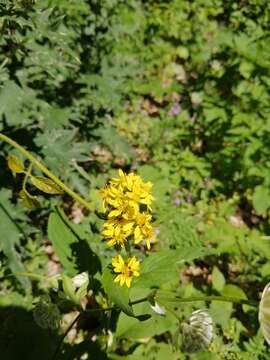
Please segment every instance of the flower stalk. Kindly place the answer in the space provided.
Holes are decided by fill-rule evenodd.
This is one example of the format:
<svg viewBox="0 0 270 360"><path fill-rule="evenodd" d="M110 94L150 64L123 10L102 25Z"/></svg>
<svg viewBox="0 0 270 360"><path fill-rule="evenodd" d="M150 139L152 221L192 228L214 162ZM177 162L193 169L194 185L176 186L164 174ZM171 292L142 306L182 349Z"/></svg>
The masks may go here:
<svg viewBox="0 0 270 360"><path fill-rule="evenodd" d="M172 297L158 296L156 298L157 301L164 301L178 303L189 303L202 301L206 302L215 301L225 302L229 302L237 304L254 306L258 306L259 302L255 300L244 299L235 297L225 296L201 296L195 297L197 296L186 298L181 298L178 296L174 296L174 298L172 293Z"/></svg>

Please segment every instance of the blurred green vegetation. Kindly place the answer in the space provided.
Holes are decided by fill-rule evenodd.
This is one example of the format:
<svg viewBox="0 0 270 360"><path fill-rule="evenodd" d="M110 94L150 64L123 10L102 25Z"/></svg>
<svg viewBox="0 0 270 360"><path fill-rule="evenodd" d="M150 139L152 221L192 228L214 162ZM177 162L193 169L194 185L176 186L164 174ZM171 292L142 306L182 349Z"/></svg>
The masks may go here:
<svg viewBox="0 0 270 360"><path fill-rule="evenodd" d="M93 211L89 214L67 197L41 197L35 189L29 189L40 198L41 207L30 212L24 209L18 197L22 178L12 176L6 164L6 154L20 155L7 144L0 143L0 277L1 359L37 359L37 353L31 348L35 340L22 342L24 336L42 342L39 349L45 359L51 359L52 334L42 334L32 319L33 304L42 291L42 285L23 276L9 277L12 272L30 272L46 276L53 273L52 267L62 268L50 250L52 238L47 233L47 218L55 206L61 206L72 221L81 222L79 235L91 246L90 257L100 256L100 263L95 265L95 271L107 265L110 252L101 240L100 231L103 222L97 215L100 206L98 190L118 168L137 171L143 178L153 182L155 201L154 210L159 242L155 249L188 249L203 246L216 249L219 254L181 264L164 287L178 289L182 296L218 294L258 299L270 276L270 97L270 4L268 0L144 0L16 0L0 0L0 131L14 139L30 151L67 184L90 202ZM204 359L269 359L269 351L258 328L256 308L213 303L209 306L216 324L216 336L208 351L187 357L178 350L174 353L173 336L178 330L170 318L159 318L144 322L129 318L123 312L109 331L115 335L109 347L105 335L94 327L82 327L82 332L98 338L93 342L86 334L79 344L68 338L63 347L61 356L66 359L83 359L83 353L89 353L89 359ZM177 310L182 317L187 316L194 307L186 306ZM86 270L87 265L80 264L76 270ZM13 321L18 322L16 336Z"/></svg>

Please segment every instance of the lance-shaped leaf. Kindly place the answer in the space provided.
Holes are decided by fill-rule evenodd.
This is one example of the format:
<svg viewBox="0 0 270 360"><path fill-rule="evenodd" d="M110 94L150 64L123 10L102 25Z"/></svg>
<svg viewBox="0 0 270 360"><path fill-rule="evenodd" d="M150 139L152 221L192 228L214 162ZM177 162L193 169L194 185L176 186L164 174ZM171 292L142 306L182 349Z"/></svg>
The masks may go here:
<svg viewBox="0 0 270 360"><path fill-rule="evenodd" d="M39 176L31 176L31 180L34 186L38 188L41 191L48 194L62 194L63 192L59 185L58 186L55 182L48 178Z"/></svg>
<svg viewBox="0 0 270 360"><path fill-rule="evenodd" d="M148 287L158 287L167 282L172 281L172 279L176 280L178 276L177 269L180 264L189 261L193 260L199 257L207 256L216 252L214 249L207 249L203 247L190 247L186 249L175 249L177 250L168 249L162 250L156 253L152 253L146 258L142 264L141 269L141 276L134 280L134 287L139 287L143 288Z"/></svg>
<svg viewBox="0 0 270 360"><path fill-rule="evenodd" d="M87 232L81 227L70 222L63 212L57 209L49 216L48 227L48 236L54 248L55 253L59 258L67 274L74 277L79 272L87 271L89 274L93 275L102 269L99 258L92 250L89 244L91 240L91 234Z"/></svg>
<svg viewBox="0 0 270 360"><path fill-rule="evenodd" d="M17 157L13 155L8 155L7 160L7 164L10 170L14 172L15 173L23 173L24 171L24 166L21 160Z"/></svg>
<svg viewBox="0 0 270 360"><path fill-rule="evenodd" d="M29 194L26 190L22 189L19 193L19 197L20 197L25 208L30 209L30 210L35 208L39 206L39 203L36 196L33 196Z"/></svg>

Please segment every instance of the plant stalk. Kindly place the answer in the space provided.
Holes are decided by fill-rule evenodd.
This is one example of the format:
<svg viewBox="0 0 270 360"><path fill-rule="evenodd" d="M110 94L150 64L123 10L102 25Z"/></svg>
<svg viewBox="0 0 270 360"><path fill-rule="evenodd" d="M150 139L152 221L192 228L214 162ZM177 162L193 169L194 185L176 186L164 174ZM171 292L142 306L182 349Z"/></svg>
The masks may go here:
<svg viewBox="0 0 270 360"><path fill-rule="evenodd" d="M184 298L180 298L179 296L169 297L164 296L160 295L159 297L157 294L156 300L158 301L160 297L161 302L165 300L169 302L182 303L188 303L202 301L206 301L204 302L210 301L214 301L229 302L238 304L242 304L253 306L258 306L258 301L254 300L243 299L234 297L226 296L204 296Z"/></svg>
<svg viewBox="0 0 270 360"><path fill-rule="evenodd" d="M46 175L58 185L65 192L69 195L75 200L80 203L86 208L89 210L92 210L90 204L79 195L72 190L56 176L49 170L39 161L29 152L16 142L7 136L1 133L0 134L0 140L1 140L9 144L15 148L22 154L35 166L43 173Z"/></svg>
<svg viewBox="0 0 270 360"><path fill-rule="evenodd" d="M65 338L69 332L78 321L83 314L84 313L79 313L71 323L65 332L61 337L56 347L55 351L53 355L52 360L55 360L57 357L58 353Z"/></svg>

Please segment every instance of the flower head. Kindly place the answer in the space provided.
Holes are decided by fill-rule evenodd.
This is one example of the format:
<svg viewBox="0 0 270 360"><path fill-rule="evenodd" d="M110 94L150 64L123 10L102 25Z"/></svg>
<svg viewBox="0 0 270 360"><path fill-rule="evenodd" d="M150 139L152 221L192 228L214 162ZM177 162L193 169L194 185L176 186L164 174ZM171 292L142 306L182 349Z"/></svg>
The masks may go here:
<svg viewBox="0 0 270 360"><path fill-rule="evenodd" d="M156 240L151 223L151 204L154 198L151 193L152 186L152 182L144 182L141 177L132 172L126 175L122 170L119 170L119 176L110 180L108 184L101 190L101 194L103 201L103 210L107 215L108 219L103 228L102 234L107 241L109 246L119 245L124 248L125 242L133 237L135 245L144 240L146 241L148 250L150 247L150 241Z"/></svg>
<svg viewBox="0 0 270 360"><path fill-rule="evenodd" d="M152 184L151 182L144 182L141 177L133 173L125 174L120 168L119 173L119 178L115 178L111 179L108 185L104 187L101 191L101 195L103 199L103 208L104 212L109 211L109 217L114 217L119 216L126 213L126 209L132 209L139 211L139 205L143 204L150 208L150 206L154 198L151 194Z"/></svg>
<svg viewBox="0 0 270 360"><path fill-rule="evenodd" d="M109 219L104 225L103 229L102 234L107 240L109 246L119 245L123 247L128 238L132 233L133 226L133 222L123 219Z"/></svg>
<svg viewBox="0 0 270 360"><path fill-rule="evenodd" d="M151 224L152 217L151 212L152 212L151 205L154 199L151 193L152 187L152 183L143 181L141 177L132 172L126 175L122 170L119 170L117 178L111 179L105 187L100 191L103 202L103 211L107 216L107 220L104 224L102 234L109 246L115 246L117 251L121 248L126 250L130 254L131 249L130 242L137 244L142 241L146 241L147 248L150 249L150 241L155 240L154 230ZM112 258L113 271L117 274L113 282L118 282L121 286L125 285L130 288L132 278L139 276L139 261L134 257L128 257L125 261L119 254Z"/></svg>
<svg viewBox="0 0 270 360"><path fill-rule="evenodd" d="M114 268L114 272L118 274L114 280L114 282L119 282L121 287L125 284L129 287L130 287L133 276L138 277L139 275L139 266L140 266L139 262L136 258L135 256L128 258L125 262L123 259L120 255L116 255L112 260L112 264Z"/></svg>

